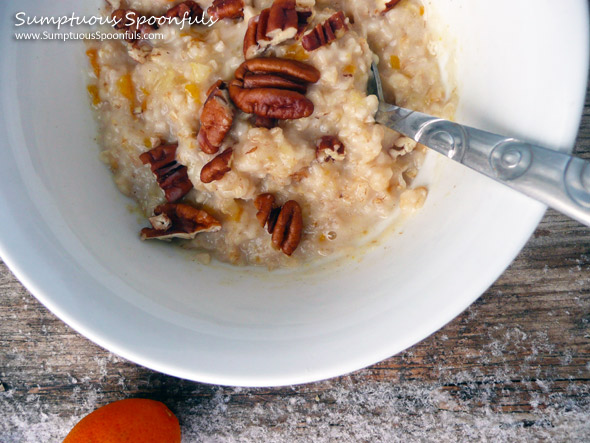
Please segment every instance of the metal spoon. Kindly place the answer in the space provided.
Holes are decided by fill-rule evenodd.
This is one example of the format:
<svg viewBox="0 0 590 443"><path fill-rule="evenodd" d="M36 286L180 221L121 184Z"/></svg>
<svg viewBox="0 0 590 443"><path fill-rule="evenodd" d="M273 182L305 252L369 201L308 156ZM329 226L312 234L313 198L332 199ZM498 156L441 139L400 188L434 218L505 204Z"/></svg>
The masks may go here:
<svg viewBox="0 0 590 443"><path fill-rule="evenodd" d="M384 99L381 81L376 63L372 63L367 93L377 95L379 102L379 108L375 117L376 121L442 154L551 207L577 220L590 227L590 162L574 156L527 143L513 138L508 138L386 103Z"/></svg>

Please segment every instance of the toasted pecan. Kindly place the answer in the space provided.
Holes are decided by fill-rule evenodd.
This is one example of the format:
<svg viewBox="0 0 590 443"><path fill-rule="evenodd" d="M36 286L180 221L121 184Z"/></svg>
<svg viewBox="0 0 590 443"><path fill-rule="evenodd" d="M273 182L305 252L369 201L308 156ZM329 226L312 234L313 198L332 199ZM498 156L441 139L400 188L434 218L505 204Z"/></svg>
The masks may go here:
<svg viewBox="0 0 590 443"><path fill-rule="evenodd" d="M168 144L166 145L161 145L144 153L140 154L140 160L145 164L150 164L151 169L154 173L159 169L171 163L175 162L176 152L179 144Z"/></svg>
<svg viewBox="0 0 590 443"><path fill-rule="evenodd" d="M320 77L319 71L312 66L304 63L292 60L275 58L258 58L247 60L236 70L235 79L229 84L229 95L238 108L244 112L270 119L296 119L310 116L314 109L313 103L302 94L306 91L306 83L316 83Z"/></svg>
<svg viewBox="0 0 590 443"><path fill-rule="evenodd" d="M244 15L243 10L245 5L243 0L214 0L212 5L207 10L208 15L217 20L226 19L234 19L243 18Z"/></svg>
<svg viewBox="0 0 590 443"><path fill-rule="evenodd" d="M334 14L324 22L318 25L310 32L302 37L302 46L308 51L313 51L334 41L349 29L348 20L342 11L341 11Z"/></svg>
<svg viewBox="0 0 590 443"><path fill-rule="evenodd" d="M203 167L200 174L201 181L206 184L222 179L231 169L231 162L233 154L233 148L229 148L217 156Z"/></svg>
<svg viewBox="0 0 590 443"><path fill-rule="evenodd" d="M313 113L314 107L313 103L300 93L288 90L264 88L250 89L243 88L243 83L237 80L233 80L230 84L229 88L230 96L238 108L244 112L271 119L297 119L307 117Z"/></svg>
<svg viewBox="0 0 590 443"><path fill-rule="evenodd" d="M258 210L256 216L262 228L264 228L268 221L275 202L275 198L272 194L267 193L259 195L255 200L254 203L255 208Z"/></svg>
<svg viewBox="0 0 590 443"><path fill-rule="evenodd" d="M201 124L197 139L200 147L205 153L212 154L217 153L232 125L235 112L230 100L226 84L219 79L209 90L208 97L203 107L200 120Z"/></svg>
<svg viewBox="0 0 590 443"><path fill-rule="evenodd" d="M272 242L275 248L283 251L286 255L291 256L298 246L301 240L303 228L302 211L300 206L295 200L289 200L282 208L279 214L272 232Z"/></svg>
<svg viewBox="0 0 590 443"><path fill-rule="evenodd" d="M316 156L319 162L325 162L339 160L343 160L345 155L345 146L337 137L333 136L324 136L320 140L316 149Z"/></svg>
<svg viewBox="0 0 590 443"><path fill-rule="evenodd" d="M186 195L193 187L193 185L188 176L188 171L186 166L180 164L175 160L178 144L170 144L168 145L162 145L140 155L140 160L145 164L149 164L153 174L155 175L160 188L164 191L167 202L176 202Z"/></svg>
<svg viewBox="0 0 590 443"><path fill-rule="evenodd" d="M221 228L221 223L207 212L185 204L176 204L168 203L157 207L154 212L154 216L149 219L152 228L144 228L141 232L141 240L155 239L162 240L171 240L172 238L189 239L193 239L198 233L205 232L218 232Z"/></svg>
<svg viewBox="0 0 590 443"><path fill-rule="evenodd" d="M300 206L296 201L292 200L288 201L281 207L274 207L275 197L269 193L258 196L253 203L258 211L256 216L263 229L266 225L268 231L272 236L272 243L275 248L280 250L287 255L291 256L298 246L301 240L303 229L302 211Z"/></svg>
<svg viewBox="0 0 590 443"><path fill-rule="evenodd" d="M298 28L298 16L296 10L296 4L295 0L275 0L270 8L267 28L266 29L265 36L271 39L271 44L277 44L292 38L296 35Z"/></svg>

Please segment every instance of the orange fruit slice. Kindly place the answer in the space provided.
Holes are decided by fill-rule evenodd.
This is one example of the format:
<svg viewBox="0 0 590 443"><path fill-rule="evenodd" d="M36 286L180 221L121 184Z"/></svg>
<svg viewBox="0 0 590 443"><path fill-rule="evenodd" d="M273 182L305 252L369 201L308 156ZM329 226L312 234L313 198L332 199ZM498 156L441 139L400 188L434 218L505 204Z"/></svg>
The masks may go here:
<svg viewBox="0 0 590 443"><path fill-rule="evenodd" d="M178 420L175 416L163 403L145 399L127 399L108 404L96 410L85 417L74 427L66 437L63 443L181 443L181 432Z"/></svg>

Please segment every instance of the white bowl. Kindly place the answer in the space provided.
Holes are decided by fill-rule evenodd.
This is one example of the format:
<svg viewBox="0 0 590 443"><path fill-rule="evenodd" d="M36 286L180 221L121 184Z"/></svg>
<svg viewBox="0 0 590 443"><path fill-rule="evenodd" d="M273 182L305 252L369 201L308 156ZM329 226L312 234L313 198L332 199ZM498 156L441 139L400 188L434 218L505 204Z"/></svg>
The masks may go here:
<svg viewBox="0 0 590 443"><path fill-rule="evenodd" d="M143 243L138 240L138 221L112 183L109 171L99 162L93 118L87 100L84 77L85 61L81 43L15 41L14 13L25 10L29 15L95 14L97 2L23 0L0 3L0 54L2 161L0 165L0 254L15 274L40 301L72 327L96 343L134 362L172 375L208 383L249 386L286 385L313 381L340 375L380 361L420 341L454 318L487 289L520 251L543 214L545 207L433 154L425 171L433 182L426 206L378 248L341 266L308 268L293 272L272 272L219 265L204 266L191 261L169 246ZM437 11L455 43L462 102L456 119L479 127L517 136L548 146L570 151L575 138L585 92L588 53L588 8L586 0L569 0L559 3L534 0L479 2L430 0L426 11Z"/></svg>

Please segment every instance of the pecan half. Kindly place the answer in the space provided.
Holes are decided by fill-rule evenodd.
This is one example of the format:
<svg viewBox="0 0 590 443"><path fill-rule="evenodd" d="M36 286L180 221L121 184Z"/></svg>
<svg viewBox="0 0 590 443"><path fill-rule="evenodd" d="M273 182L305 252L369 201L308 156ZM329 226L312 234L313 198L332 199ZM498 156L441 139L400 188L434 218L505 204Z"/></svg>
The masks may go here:
<svg viewBox="0 0 590 443"><path fill-rule="evenodd" d="M141 232L141 240L155 239L162 240L170 240L174 238L185 239L194 239L198 233L207 232L218 232L221 228L221 223L216 219L205 211L183 204L174 204L168 203L157 207L154 212L155 215L149 219L152 228L144 228Z"/></svg>
<svg viewBox="0 0 590 443"><path fill-rule="evenodd" d="M316 149L316 155L317 159L321 162L325 162L339 160L343 160L345 156L345 146L337 137L333 136L325 136L321 138Z"/></svg>
<svg viewBox="0 0 590 443"><path fill-rule="evenodd" d="M244 112L272 119L296 119L308 117L313 113L314 107L313 103L303 95L297 92L286 90L262 88L256 89L244 89L242 84L236 80L233 80L229 87L231 97L238 108Z"/></svg>
<svg viewBox="0 0 590 443"><path fill-rule="evenodd" d="M272 232L272 242L275 248L282 250L286 255L291 256L298 246L301 240L303 228L302 211L300 205L296 202L290 199L282 208L279 214Z"/></svg>
<svg viewBox="0 0 590 443"><path fill-rule="evenodd" d="M300 206L296 201L292 200L288 201L281 207L274 207L275 197L271 194L262 194L256 198L254 204L258 212L256 216L263 229L267 225L268 232L272 234L272 243L274 247L289 256L291 256L300 243L303 229L302 211Z"/></svg>
<svg viewBox="0 0 590 443"><path fill-rule="evenodd" d="M268 47L277 45L283 42L291 39L301 34L307 25L308 21L312 14L311 11L304 10L300 11L296 10L296 4L295 0L275 0L271 7L261 11L260 15L250 19L244 41L244 57L247 59L257 56L264 52Z"/></svg>
<svg viewBox="0 0 590 443"><path fill-rule="evenodd" d="M178 144L171 144L169 145L163 145L153 149L140 155L140 159L143 164L149 164L153 173L156 177L158 184L165 194L166 200L171 203L179 200L183 197L194 187L188 176L188 169L184 166L175 161Z"/></svg>
<svg viewBox="0 0 590 443"><path fill-rule="evenodd" d="M245 5L243 0L214 0L212 6L209 7L207 11L208 15L217 20L226 19L224 18L233 19L243 18L244 15L243 10Z"/></svg>
<svg viewBox="0 0 590 443"><path fill-rule="evenodd" d="M256 216L262 228L264 228L268 221L275 202L275 198L272 194L267 193L259 195L255 200L254 203L255 208L258 210Z"/></svg>
<svg viewBox="0 0 590 443"><path fill-rule="evenodd" d="M173 18L177 18L183 20L193 20L198 17L202 17L204 12L202 8L195 2L191 0L187 0L171 8L166 12L165 17L170 19Z"/></svg>
<svg viewBox="0 0 590 443"><path fill-rule="evenodd" d="M277 44L295 37L298 29L298 16L296 10L296 4L295 0L275 0L269 11L269 17L265 35L272 40L269 44Z"/></svg>
<svg viewBox="0 0 590 443"><path fill-rule="evenodd" d="M258 58L245 61L236 71L235 78L229 85L229 93L232 100L241 111L269 119L296 119L307 117L313 113L314 104L301 93L306 91L306 83L316 83L320 77L319 71L313 67L304 63L292 60L273 58Z"/></svg>
<svg viewBox="0 0 590 443"><path fill-rule="evenodd" d="M217 156L203 167L200 174L201 181L206 184L222 179L231 169L231 162L233 154L233 148L229 148Z"/></svg>
<svg viewBox="0 0 590 443"><path fill-rule="evenodd" d="M389 11L395 7L401 0L392 0L386 3L382 13L383 14Z"/></svg>
<svg viewBox="0 0 590 443"><path fill-rule="evenodd" d="M309 33L303 36L302 41L302 46L308 51L314 51L320 47L328 44L335 40L348 30L348 19L341 10L340 12L336 13L321 24L319 24Z"/></svg>
<svg viewBox="0 0 590 443"><path fill-rule="evenodd" d="M203 107L200 120L201 126L198 135L197 140L202 151L208 154L213 154L217 153L232 125L235 112L230 100L227 86L223 81L219 80L208 90L208 97Z"/></svg>

